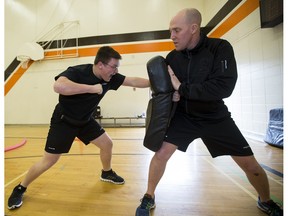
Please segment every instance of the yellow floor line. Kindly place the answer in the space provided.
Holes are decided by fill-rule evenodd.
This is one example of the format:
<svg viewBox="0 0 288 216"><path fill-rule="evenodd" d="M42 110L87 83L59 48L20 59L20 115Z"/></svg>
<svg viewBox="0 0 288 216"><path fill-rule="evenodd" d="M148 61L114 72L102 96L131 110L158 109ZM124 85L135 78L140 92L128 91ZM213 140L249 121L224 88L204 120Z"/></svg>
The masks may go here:
<svg viewBox="0 0 288 216"><path fill-rule="evenodd" d="M5 183L5 188L16 181L17 180L23 176L27 174L28 170L27 171L18 176L6 184Z"/></svg>
<svg viewBox="0 0 288 216"><path fill-rule="evenodd" d="M277 183L278 183L278 184L283 186L283 182L279 181L280 180L275 179L272 177L268 175L267 176L268 178L273 181Z"/></svg>
<svg viewBox="0 0 288 216"><path fill-rule="evenodd" d="M258 200L258 197L253 194L248 190L232 178L225 173L220 169L213 164L212 162L207 159L203 157L203 161L204 160L207 162L220 172L231 181L237 186L241 189L256 201Z"/></svg>

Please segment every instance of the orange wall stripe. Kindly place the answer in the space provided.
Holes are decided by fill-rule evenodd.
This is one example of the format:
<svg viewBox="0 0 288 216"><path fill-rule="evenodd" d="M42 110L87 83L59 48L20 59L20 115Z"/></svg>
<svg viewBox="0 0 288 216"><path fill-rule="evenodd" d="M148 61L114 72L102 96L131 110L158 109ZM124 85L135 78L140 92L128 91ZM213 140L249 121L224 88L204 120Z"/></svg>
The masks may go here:
<svg viewBox="0 0 288 216"><path fill-rule="evenodd" d="M256 9L259 7L259 0L248 0L244 3L229 17L216 29L213 32L209 34L209 37L218 38L222 37L222 36L235 26L241 21L245 18Z"/></svg>
<svg viewBox="0 0 288 216"><path fill-rule="evenodd" d="M65 50L59 51L45 51L45 55L44 60L45 58L49 59L47 58L52 58L56 56L60 56L59 57L62 55L69 55L73 56L71 55L76 54L77 50L74 48L72 49Z"/></svg>
<svg viewBox="0 0 288 216"><path fill-rule="evenodd" d="M137 44L131 44L119 45L111 46L121 54L141 53L146 52L154 52L169 51L175 48L172 42L172 41L170 42L161 42ZM16 83L27 70L33 62L34 61L30 61L27 66L27 69L22 69L24 68L20 67L12 74L10 79L5 83L5 88L4 93L5 97L8 93ZM99 48L100 47L90 47L88 48L79 48L78 50L79 57L95 56ZM72 55L76 53L77 51L76 49L68 49L70 50L65 50L61 53L58 51L51 51L45 52L45 58L49 59L54 57L60 56L60 54L67 55Z"/></svg>
<svg viewBox="0 0 288 216"><path fill-rule="evenodd" d="M144 44L134 44L123 46L114 46L115 49L119 52L123 54L139 53L140 51L141 53L148 52L155 52L168 51L172 51L170 50L174 49L174 45L172 41L168 41L170 42L164 42Z"/></svg>
<svg viewBox="0 0 288 216"><path fill-rule="evenodd" d="M153 52L170 51L175 48L172 42L159 42L157 43L151 43L137 44L119 45L111 46L121 54L141 53L148 52ZM79 49L79 55L80 57L95 56L99 48L100 47L93 47L89 48L83 48Z"/></svg>
<svg viewBox="0 0 288 216"><path fill-rule="evenodd" d="M121 54L141 53L148 52L152 52L169 51L175 48L171 40L171 42L170 42L161 42L153 43L135 44L131 44L119 45L111 46ZM87 48L78 48L78 53L79 57L95 56L99 48L100 47L89 47ZM71 49L67 50L63 50L61 54L60 53L59 51L51 51L45 52L45 58L50 59L48 58L53 58L54 55L57 59L57 54L59 57L62 53L64 55L69 55L73 56L73 54L77 53L77 49Z"/></svg>
<svg viewBox="0 0 288 216"><path fill-rule="evenodd" d="M10 80L9 78L8 80L5 84L4 89L4 93L5 97L6 95L11 89L15 84L28 69L33 62L34 61L30 60L27 65L27 68L25 69L20 66L11 76Z"/></svg>

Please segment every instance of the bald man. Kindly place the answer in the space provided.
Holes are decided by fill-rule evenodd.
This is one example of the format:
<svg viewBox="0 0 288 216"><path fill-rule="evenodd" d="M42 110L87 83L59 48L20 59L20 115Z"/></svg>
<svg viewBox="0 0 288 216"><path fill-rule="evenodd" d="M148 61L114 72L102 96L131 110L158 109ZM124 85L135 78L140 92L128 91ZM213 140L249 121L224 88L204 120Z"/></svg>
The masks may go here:
<svg viewBox="0 0 288 216"><path fill-rule="evenodd" d="M149 171L148 187L139 207L136 209L136 216L150 216L150 210L155 207L155 190L164 173L167 162L177 149L181 151L185 152L194 139L201 138L213 158L224 155L230 155L233 159L245 173L249 181L259 195L257 205L262 211L269 215L283 215L283 210L270 199L269 185L266 173L256 160L249 145L234 122L229 111L223 100L231 95L235 86L237 78L237 68L232 46L226 40L209 38L200 31L201 21L201 14L197 9L189 8L180 11L171 20L169 30L170 28L171 38L175 46L175 50L171 51L166 58L169 72L173 87L175 90L173 100L178 103L175 114L171 121L161 148L156 152L151 161Z"/></svg>

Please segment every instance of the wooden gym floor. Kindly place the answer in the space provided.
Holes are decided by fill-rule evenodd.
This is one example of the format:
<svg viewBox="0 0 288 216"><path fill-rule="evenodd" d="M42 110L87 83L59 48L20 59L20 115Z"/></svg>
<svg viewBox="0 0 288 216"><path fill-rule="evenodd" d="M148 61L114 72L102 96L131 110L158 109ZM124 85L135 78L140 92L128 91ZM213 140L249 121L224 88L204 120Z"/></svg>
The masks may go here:
<svg viewBox="0 0 288 216"><path fill-rule="evenodd" d="M16 149L5 152L5 190L4 203L6 216L77 216L81 215L90 216L133 216L142 196L146 189L149 163L153 153L143 146L143 139L146 128L105 128L108 133L114 141L113 156L113 169L127 181L124 185L116 185L99 181L101 166L99 156L99 149L92 145L85 146L79 141L75 141L69 154L63 155L57 164L33 182L28 188L23 200L23 206L16 210L11 211L7 209L7 200L12 190L23 178L32 164L42 157L48 126L11 126L5 126L5 148L13 146L27 139L26 144ZM152 216L258 216L265 215L256 206L257 195L248 182L244 174L229 156L212 159L201 140L195 140L186 153L176 152L170 160L165 173L156 191L156 208L152 212ZM258 160L267 172L271 189L271 198L283 205L283 150L269 145L263 142L248 140Z"/></svg>

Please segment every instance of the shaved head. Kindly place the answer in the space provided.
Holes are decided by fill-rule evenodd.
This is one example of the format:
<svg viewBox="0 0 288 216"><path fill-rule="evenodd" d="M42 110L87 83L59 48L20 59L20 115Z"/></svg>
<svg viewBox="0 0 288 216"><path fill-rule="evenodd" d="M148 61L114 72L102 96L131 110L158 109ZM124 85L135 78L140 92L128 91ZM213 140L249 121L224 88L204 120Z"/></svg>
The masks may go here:
<svg viewBox="0 0 288 216"><path fill-rule="evenodd" d="M185 13L187 23L194 24L196 24L200 26L201 24L202 18L200 13L197 9L193 8L188 8L183 10L183 13Z"/></svg>
<svg viewBox="0 0 288 216"><path fill-rule="evenodd" d="M187 48L190 49L194 48L196 46L200 39L200 27L202 19L201 14L197 9L193 8L185 8L177 13L172 19L170 23L169 29L171 34L170 38L173 40L176 50L182 50Z"/></svg>
<svg viewBox="0 0 288 216"><path fill-rule="evenodd" d="M201 14L197 9L193 8L187 8L178 12L174 18L172 19L177 19L182 18L186 23L187 24L197 24L199 27L201 24L202 18Z"/></svg>

